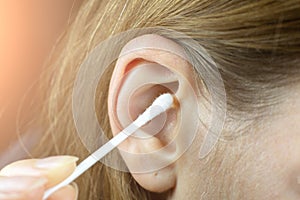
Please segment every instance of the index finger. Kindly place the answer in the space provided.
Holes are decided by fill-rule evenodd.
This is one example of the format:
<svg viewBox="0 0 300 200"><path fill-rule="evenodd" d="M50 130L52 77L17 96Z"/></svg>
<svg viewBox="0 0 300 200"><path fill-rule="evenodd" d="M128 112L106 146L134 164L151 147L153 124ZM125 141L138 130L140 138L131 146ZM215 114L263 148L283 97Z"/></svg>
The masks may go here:
<svg viewBox="0 0 300 200"><path fill-rule="evenodd" d="M0 172L0 176L24 176L39 177L43 177L47 179L46 188L49 188L57 184L65 179L75 170L76 166L76 162L79 158L72 156L54 156L41 159L30 159L18 161L10 164L3 168Z"/></svg>

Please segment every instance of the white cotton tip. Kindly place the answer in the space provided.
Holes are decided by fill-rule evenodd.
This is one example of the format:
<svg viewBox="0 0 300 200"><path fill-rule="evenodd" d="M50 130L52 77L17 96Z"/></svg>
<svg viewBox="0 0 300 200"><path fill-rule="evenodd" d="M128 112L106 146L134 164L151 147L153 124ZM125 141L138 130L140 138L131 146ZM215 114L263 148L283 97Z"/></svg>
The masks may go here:
<svg viewBox="0 0 300 200"><path fill-rule="evenodd" d="M163 94L156 98L152 104L154 106L159 106L165 111L169 109L173 105L174 101L174 100L173 96L169 93L164 93L166 94Z"/></svg>
<svg viewBox="0 0 300 200"><path fill-rule="evenodd" d="M141 127L143 126L150 121L170 108L171 108L174 102L174 99L172 95L168 93L165 93L156 98L150 106L133 122L136 126Z"/></svg>

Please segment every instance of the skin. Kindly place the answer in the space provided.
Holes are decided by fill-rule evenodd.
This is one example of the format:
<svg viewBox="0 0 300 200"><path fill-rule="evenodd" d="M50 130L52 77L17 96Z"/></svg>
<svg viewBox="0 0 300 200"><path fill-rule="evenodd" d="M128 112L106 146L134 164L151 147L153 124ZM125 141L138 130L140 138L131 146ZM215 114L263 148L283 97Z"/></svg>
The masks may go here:
<svg viewBox="0 0 300 200"><path fill-rule="evenodd" d="M202 144L205 131L205 127L199 127L199 131L192 145L180 158L164 169L156 169L150 173L134 173L135 164L139 165L143 162L134 156L135 154L152 152L161 149L164 144L174 139L177 148L183 147L182 138L173 136L183 131L185 137L191 130L187 128L196 125L199 118L192 115L193 112L189 111L190 107L197 108L191 97L193 93L184 80L189 80L190 85L195 86L189 70L190 66L174 54L162 53L159 49L163 48L167 51L180 53L180 48L171 41L156 35L148 35L135 39L138 41L131 41L124 47L122 56L117 62L110 86L109 101L109 112L111 125L114 135L120 130L120 122L128 120L129 116L124 114L127 109L134 110L135 102L151 99L148 95L148 90L140 91L138 95L132 97L133 102L125 103L128 98L123 92L130 94L136 89L140 87L140 82L135 81L140 78L145 82L157 82L161 84L167 83L170 76L179 81L179 88L174 94L178 100L181 110L181 126L173 126L179 122L168 112L166 127L154 137L148 140L131 137L119 147L124 160L133 176L141 186L153 192L161 193L166 191L170 194L168 199L176 200L189 199L272 199L299 199L300 193L300 184L296 182L300 174L300 140L299 129L300 109L299 88L286 88L284 102L269 109L272 117L265 117L249 130L246 130L246 135L230 141L220 141L211 154L205 159L198 159L199 151ZM149 71L145 65L146 62L159 64L163 67L167 68L174 74L161 79L160 74L149 75ZM176 151L158 154L153 158L149 157L148 165L158 159L163 160L176 153ZM208 121L209 112L202 108L201 115L204 121ZM144 58L144 63L132 62L138 58ZM131 77L126 74L128 67L135 76ZM197 100L199 105L205 101L200 96ZM227 125L224 131L234 131ZM147 66L153 69L154 65ZM168 135L163 138L159 135ZM156 93L161 93L158 88ZM143 50L151 48L151 51ZM156 44L150 41L157 41Z"/></svg>
<svg viewBox="0 0 300 200"><path fill-rule="evenodd" d="M300 136L299 134L300 126L298 122L300 119L300 107L299 94L295 92L300 88L288 89L286 102L277 107L279 114L271 118L265 118L262 123L263 125L258 127L257 131L247 132L247 136L228 142L221 143L218 148L221 146L226 149L215 154L215 160L209 164L213 165L208 170L206 161L194 159L191 163L192 157L197 157L197 150L199 146L199 138L188 152L182 158L179 165L177 184L175 191L170 199L181 199L184 197L188 199L219 199L276 199L280 200L288 199L293 200L299 199L300 193L300 184L296 182L300 175L300 164L299 160L300 156Z"/></svg>
<svg viewBox="0 0 300 200"><path fill-rule="evenodd" d="M177 160L167 167L148 173L138 173L132 172L136 164L140 164L141 160L136 159L125 154L148 153L160 149L166 141L175 138L173 134L179 131L189 131L176 125L176 119L171 112L167 114L168 126L163 129L168 137L162 137L158 134L151 138L142 140L132 137L125 141L119 148L124 160L133 176L141 186L150 191L158 193L168 193L168 199L172 200L191 199L215 199L236 200L240 199L293 200L300 199L300 185L299 181L300 173L300 137L299 133L300 127L299 123L300 117L300 100L299 87L293 86L293 88L286 88L284 102L270 109L275 114L264 118L250 130L246 130L246 134L231 141L220 141L206 159L198 159L199 152L203 139L204 128L200 128L190 148ZM178 80L182 90L175 94L182 109L187 109L194 102L188 98L189 91L183 80L192 80L188 78L190 74L188 66L184 67L186 63L167 54L160 56L154 51L140 51L123 57L117 62L110 87L109 102L110 124L115 135L120 129L120 121L125 120L129 116L123 115L118 115L122 108L128 109L121 98L128 98L122 94L122 89L139 88L135 81L128 76L123 75L130 62L141 56L150 63L156 62L168 67ZM41 199L41 195L45 188L59 180L63 180L68 174L74 170L75 162L73 157L73 162L63 160L59 168L51 169L49 173L54 176L40 176L40 186L31 190L38 191L36 196L32 199ZM126 45L125 50L141 49L138 45L151 44L154 39L161 41L154 44L164 44L163 46L173 51L178 48L169 40L152 35L148 37L142 37L140 41ZM17 174L24 171L24 175L29 178L35 178L29 170L25 171L19 169L28 168L28 164L24 165L24 160L23 165L15 164L10 165L5 169L1 171L0 175L12 178L21 174ZM76 190L69 187L57 194L53 199L76 199ZM144 73L149 74L149 70L145 66L145 62L141 63L136 62L130 68L140 76ZM139 90L138 95L133 96L133 103L153 97L144 95L147 91ZM199 119L188 113L190 118L182 124L184 128L190 127L185 123L192 123ZM0 188L0 194L7 194L12 191L11 187ZM166 154L156 154L155 159L166 159ZM28 188L13 193L19 195L24 195ZM65 169L60 175L52 172L58 169ZM158 72L157 76L150 76L157 80L163 81ZM175 144L179 148L183 140L180 139ZM6 180L2 177L0 181L0 186L4 184ZM29 166L33 167L34 160L29 160ZM205 119L210 113L202 112ZM136 109L133 105L129 104L129 109ZM13 199L27 199L23 196L22 198L10 198ZM197 102L204 101L200 97ZM124 81L120 86L119 81ZM116 109L119 105L121 109ZM193 81L189 84L194 85ZM227 127L227 131L231 130Z"/></svg>
<svg viewBox="0 0 300 200"><path fill-rule="evenodd" d="M294 200L299 199L300 193L300 183L297 184L297 179L300 175L300 170L299 155L300 149L299 145L300 141L300 136L298 132L300 128L297 122L300 118L300 103L299 98L292 98L293 105L289 104L285 107L289 115L280 117L271 122L267 127L254 134L254 138L247 137L227 144L225 153L222 155L217 155L217 160L213 163L215 166L208 169L205 161L196 159L200 147L199 142L202 138L197 138L191 147L177 163L176 177L177 183L169 199L204 199L271 199L287 199ZM22 197L10 199L28 199L25 195L29 193L36 194L29 199L37 200L41 199L41 195L45 189L45 185L46 180L42 177L30 176L26 174L26 179L22 178L14 179L14 174L11 174L9 178L13 181L28 183L33 183L42 181L37 188L28 188L28 185L16 193ZM69 185L57 192L52 198L53 200L66 199L74 199L77 191ZM11 187L0 188L0 196L4 193L12 191ZM7 185L7 179L0 175L0 185ZM18 165L7 166L13 170L24 171ZM56 177L62 181L68 173ZM216 167L218 162L222 162L225 164L221 168ZM238 150L242 153L236 153L236 148L244 146ZM221 184L226 182L237 183L225 185ZM239 156L243 157L239 161L235 158ZM14 183L10 183L13 188ZM70 172L74 169L71 167Z"/></svg>

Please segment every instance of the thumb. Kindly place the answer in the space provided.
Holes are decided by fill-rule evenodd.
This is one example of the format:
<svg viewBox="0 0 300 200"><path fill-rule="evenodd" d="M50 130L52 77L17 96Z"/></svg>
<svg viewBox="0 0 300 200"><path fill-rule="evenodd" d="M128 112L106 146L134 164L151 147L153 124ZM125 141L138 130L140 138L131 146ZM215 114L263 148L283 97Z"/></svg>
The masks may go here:
<svg viewBox="0 0 300 200"><path fill-rule="evenodd" d="M75 182L71 184L66 186L62 188L61 188L50 196L48 199L49 200L77 200L78 196L78 188Z"/></svg>

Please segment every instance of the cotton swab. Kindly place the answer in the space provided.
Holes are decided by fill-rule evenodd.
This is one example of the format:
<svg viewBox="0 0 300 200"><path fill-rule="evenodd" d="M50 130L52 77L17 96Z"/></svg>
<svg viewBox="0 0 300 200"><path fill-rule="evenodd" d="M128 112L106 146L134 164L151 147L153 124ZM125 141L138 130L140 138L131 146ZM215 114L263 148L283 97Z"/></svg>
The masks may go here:
<svg viewBox="0 0 300 200"><path fill-rule="evenodd" d="M171 108L174 103L173 95L166 93L161 95L155 99L151 106L150 106L132 123L114 137L79 164L71 175L63 181L55 186L47 190L43 196L43 200L47 199L49 196L59 189L71 183L72 182L91 167L126 139L141 127L143 126L156 117L170 108Z"/></svg>

